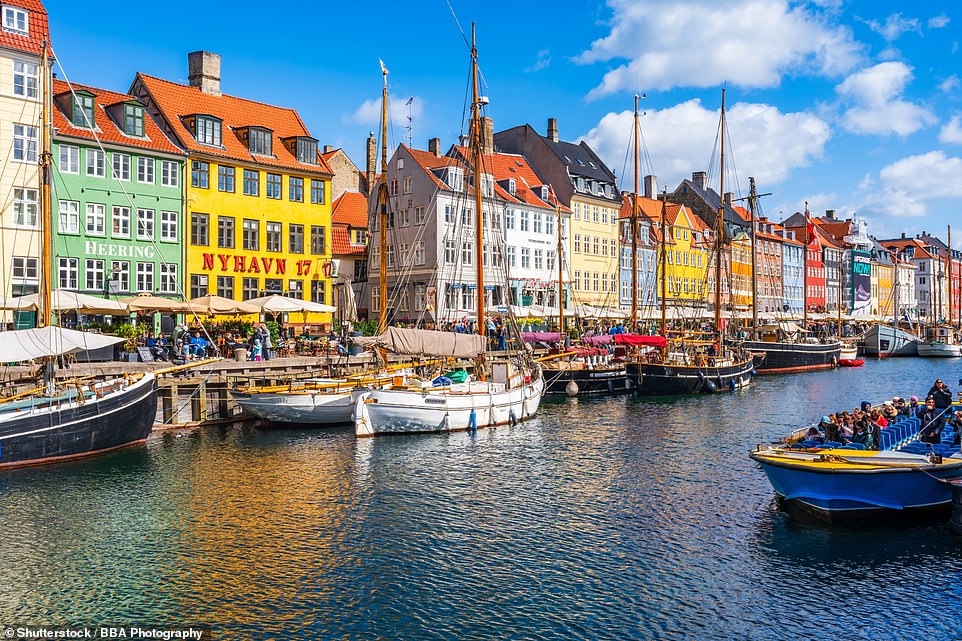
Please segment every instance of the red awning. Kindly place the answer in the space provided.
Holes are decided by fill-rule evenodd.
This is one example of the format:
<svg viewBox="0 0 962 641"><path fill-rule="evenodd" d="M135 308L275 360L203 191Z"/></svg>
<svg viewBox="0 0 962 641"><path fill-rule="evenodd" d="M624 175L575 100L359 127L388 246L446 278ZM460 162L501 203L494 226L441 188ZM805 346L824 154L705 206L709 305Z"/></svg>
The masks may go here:
<svg viewBox="0 0 962 641"><path fill-rule="evenodd" d="M667 347L667 341L665 337L657 335L649 336L644 336L632 334L615 334L614 339L615 343L632 346L650 346L662 348Z"/></svg>

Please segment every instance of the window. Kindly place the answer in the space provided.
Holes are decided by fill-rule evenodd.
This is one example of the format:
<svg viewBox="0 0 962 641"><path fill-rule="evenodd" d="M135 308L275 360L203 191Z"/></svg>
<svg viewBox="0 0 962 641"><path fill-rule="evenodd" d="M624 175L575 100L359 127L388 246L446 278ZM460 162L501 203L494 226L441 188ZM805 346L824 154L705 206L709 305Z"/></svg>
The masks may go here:
<svg viewBox="0 0 962 641"><path fill-rule="evenodd" d="M94 290L99 292L105 290L105 280L104 261L97 259L86 259L85 282L87 290Z"/></svg>
<svg viewBox="0 0 962 641"><path fill-rule="evenodd" d="M228 216L218 216L218 248L233 249L235 246L235 221L234 217Z"/></svg>
<svg viewBox="0 0 962 641"><path fill-rule="evenodd" d="M304 292L303 287L303 280L297 279L288 280L288 289L286 293L288 296L302 301ZM322 281L312 281L315 282L324 282Z"/></svg>
<svg viewBox="0 0 962 641"><path fill-rule="evenodd" d="M280 252L281 250L282 223L276 222L266 222L266 251L271 252Z"/></svg>
<svg viewBox="0 0 962 641"><path fill-rule="evenodd" d="M304 225L300 224L289 224L289 253L302 254L304 253Z"/></svg>
<svg viewBox="0 0 962 641"><path fill-rule="evenodd" d="M279 295L283 293L283 281L280 279L271 279L267 278L269 279L265 279L265 283L264 292L267 294L277 294Z"/></svg>
<svg viewBox="0 0 962 641"><path fill-rule="evenodd" d="M20 257L14 256L12 264L12 278L20 284L36 284L39 280L39 259L34 257Z"/></svg>
<svg viewBox="0 0 962 641"><path fill-rule="evenodd" d="M445 263L452 265L456 263L457 259L457 243L452 240L445 240L445 246L444 251Z"/></svg>
<svg viewBox="0 0 962 641"><path fill-rule="evenodd" d="M304 189L303 178L297 177L289 177L289 200L292 202L303 202L304 194Z"/></svg>
<svg viewBox="0 0 962 641"><path fill-rule="evenodd" d="M419 225L423 224L425 220L424 207L415 207L414 222L415 225Z"/></svg>
<svg viewBox="0 0 962 641"><path fill-rule="evenodd" d="M308 164L317 164L317 141L303 137L298 137L296 144L296 155L298 162Z"/></svg>
<svg viewBox="0 0 962 641"><path fill-rule="evenodd" d="M113 169L114 177L118 180L129 181L131 173L131 155L114 152L112 155Z"/></svg>
<svg viewBox="0 0 962 641"><path fill-rule="evenodd" d="M389 195L396 196L398 192L398 183L397 179L392 179L389 184Z"/></svg>
<svg viewBox="0 0 962 641"><path fill-rule="evenodd" d="M196 137L197 141L203 144L217 146L221 146L221 120L207 116L197 116L195 121Z"/></svg>
<svg viewBox="0 0 962 641"><path fill-rule="evenodd" d="M398 226L401 227L406 227L410 225L410 209L403 209L398 212L399 223Z"/></svg>
<svg viewBox="0 0 962 641"><path fill-rule="evenodd" d="M392 269L395 265L394 256L394 245L387 245L387 267Z"/></svg>
<svg viewBox="0 0 962 641"><path fill-rule="evenodd" d="M544 255L544 250L540 249L535 249L533 253L534 253L534 269L538 270L542 270L544 267L543 257Z"/></svg>
<svg viewBox="0 0 962 641"><path fill-rule="evenodd" d="M414 244L414 265L425 265L425 250L424 241L419 241Z"/></svg>
<svg viewBox="0 0 962 641"><path fill-rule="evenodd" d="M423 310L427 308L426 285L415 285L414 304L416 310Z"/></svg>
<svg viewBox="0 0 962 641"><path fill-rule="evenodd" d="M154 184L155 162L153 158L142 157L138 157L138 176L137 178L138 182L148 184Z"/></svg>
<svg viewBox="0 0 962 641"><path fill-rule="evenodd" d="M234 276L217 276L216 281L216 295L230 299L234 298Z"/></svg>
<svg viewBox="0 0 962 641"><path fill-rule="evenodd" d="M326 282L322 280L311 281L311 302L322 304L326 304ZM293 286L295 282L301 284L301 281L291 281L291 285Z"/></svg>
<svg viewBox="0 0 962 641"><path fill-rule="evenodd" d="M543 217L541 213L535 212L533 218L533 233L542 233L542 225Z"/></svg>
<svg viewBox="0 0 962 641"><path fill-rule="evenodd" d="M505 210L505 224L507 229L515 229L515 210L509 208Z"/></svg>
<svg viewBox="0 0 962 641"><path fill-rule="evenodd" d="M79 174L80 156L80 151L79 147L68 145L60 145L59 164L60 171L64 173Z"/></svg>
<svg viewBox="0 0 962 641"><path fill-rule="evenodd" d="M404 266L408 266L409 248L409 243L401 243L398 250L399 252L399 264Z"/></svg>
<svg viewBox="0 0 962 641"><path fill-rule="evenodd" d="M111 293L130 292L130 271L129 262L125 261L112 261L109 274L109 290Z"/></svg>
<svg viewBox="0 0 962 641"><path fill-rule="evenodd" d="M209 186L209 163L202 161L192 161L191 168L192 168L191 181L191 187L207 189Z"/></svg>
<svg viewBox="0 0 962 641"><path fill-rule="evenodd" d="M79 233L79 202L75 201L69 201L61 200L59 203L59 229L61 233L66 233L75 234Z"/></svg>
<svg viewBox="0 0 962 641"><path fill-rule="evenodd" d="M174 242L178 241L178 213L171 211L161 211L161 241Z"/></svg>
<svg viewBox="0 0 962 641"><path fill-rule="evenodd" d="M87 235L94 236L104 236L106 219L105 209L105 205L96 203L88 203L86 207L85 230Z"/></svg>
<svg viewBox="0 0 962 641"><path fill-rule="evenodd" d="M529 269L531 266L531 252L530 248L523 247L521 250L521 269Z"/></svg>
<svg viewBox="0 0 962 641"><path fill-rule="evenodd" d="M20 124L14 124L14 141L13 148L15 160L32 163L37 161L38 141L39 128Z"/></svg>
<svg viewBox="0 0 962 641"><path fill-rule="evenodd" d="M235 189L235 167L220 165L218 168L218 190L222 192L234 193Z"/></svg>
<svg viewBox="0 0 962 641"><path fill-rule="evenodd" d="M508 257L509 267L514 268L517 266L517 254L515 246L508 246L507 251Z"/></svg>
<svg viewBox="0 0 962 641"><path fill-rule="evenodd" d="M595 237L594 236L592 245L593 249L593 253L594 255L598 255L600 254L599 249L599 237Z"/></svg>
<svg viewBox="0 0 962 641"><path fill-rule="evenodd" d="M208 276L200 274L192 274L190 278L190 297L191 299L207 295L209 292Z"/></svg>
<svg viewBox="0 0 962 641"><path fill-rule="evenodd" d="M529 231L529 218L530 212L526 211L521 211L520 222L520 231Z"/></svg>
<svg viewBox="0 0 962 641"><path fill-rule="evenodd" d="M112 212L112 237L130 238L130 223L131 213L129 207L114 206Z"/></svg>
<svg viewBox="0 0 962 641"><path fill-rule="evenodd" d="M411 176L405 176L403 179L403 194L410 194L412 190L412 180Z"/></svg>
<svg viewBox="0 0 962 641"><path fill-rule="evenodd" d="M272 144L271 131L267 129L257 128L252 127L248 131L248 145L250 153L269 156L272 155Z"/></svg>
<svg viewBox="0 0 962 641"><path fill-rule="evenodd" d="M246 301L255 298L259 297L259 279L255 278L248 278L246 277L242 279L242 300Z"/></svg>
<svg viewBox="0 0 962 641"><path fill-rule="evenodd" d="M82 128L92 128L94 124L94 97L90 94L77 92L75 96L73 104L72 123L76 126Z"/></svg>
<svg viewBox="0 0 962 641"><path fill-rule="evenodd" d="M547 257L547 261L546 268L549 272L553 272L555 268L556 255L555 251L548 251L546 255Z"/></svg>
<svg viewBox="0 0 962 641"><path fill-rule="evenodd" d="M311 254L318 255L322 255L326 253L326 227L322 226L311 226L311 236L310 240L311 244Z"/></svg>
<svg viewBox="0 0 962 641"><path fill-rule="evenodd" d="M377 288L372 288L371 293L371 307L372 311L377 312L380 310L380 290Z"/></svg>
<svg viewBox="0 0 962 641"><path fill-rule="evenodd" d="M22 188L14 188L14 226L21 227L36 228L38 225L38 192L36 189Z"/></svg>
<svg viewBox="0 0 962 641"><path fill-rule="evenodd" d="M160 275L160 284L159 291L162 293L177 293L177 265L173 263L160 263L159 267Z"/></svg>
<svg viewBox="0 0 962 641"><path fill-rule="evenodd" d="M243 194L251 196L259 196L259 171L245 169L243 173Z"/></svg>
<svg viewBox="0 0 962 641"><path fill-rule="evenodd" d="M266 190L266 197L272 199L282 199L282 176L278 174L267 173Z"/></svg>
<svg viewBox="0 0 962 641"><path fill-rule="evenodd" d="M78 282L79 260L76 258L59 258L59 289L70 289L74 290L78 289Z"/></svg>
<svg viewBox="0 0 962 641"><path fill-rule="evenodd" d="M3 30L21 35L28 35L28 12L18 7L6 6L3 9Z"/></svg>
<svg viewBox="0 0 962 641"><path fill-rule="evenodd" d="M137 208L137 239L153 240L154 236L154 210L150 209L143 209Z"/></svg>
<svg viewBox="0 0 962 641"><path fill-rule="evenodd" d="M161 182L162 186L175 188L179 186L179 172L178 165L175 161L161 160Z"/></svg>
<svg viewBox="0 0 962 641"><path fill-rule="evenodd" d="M206 214L200 214L196 213L191 215L191 244L197 246L209 246L209 216Z"/></svg>
<svg viewBox="0 0 962 641"><path fill-rule="evenodd" d="M323 204L326 202L325 185L324 181L312 179L311 182L311 204Z"/></svg>
<svg viewBox="0 0 962 641"><path fill-rule="evenodd" d="M31 99L36 99L38 96L38 67L36 64L22 61L14 61L13 88L14 95L21 96Z"/></svg>
<svg viewBox="0 0 962 641"><path fill-rule="evenodd" d="M466 243L461 244L462 251L461 252L461 261L463 265L468 266L473 265L473 258L474 252L473 243Z"/></svg>
<svg viewBox="0 0 962 641"><path fill-rule="evenodd" d="M247 250L258 251L259 249L259 221L250 219L244 219L242 226L242 237L243 249Z"/></svg>
<svg viewBox="0 0 962 641"><path fill-rule="evenodd" d="M86 176L105 177L105 159L104 154L102 151L95 149L86 149Z"/></svg>

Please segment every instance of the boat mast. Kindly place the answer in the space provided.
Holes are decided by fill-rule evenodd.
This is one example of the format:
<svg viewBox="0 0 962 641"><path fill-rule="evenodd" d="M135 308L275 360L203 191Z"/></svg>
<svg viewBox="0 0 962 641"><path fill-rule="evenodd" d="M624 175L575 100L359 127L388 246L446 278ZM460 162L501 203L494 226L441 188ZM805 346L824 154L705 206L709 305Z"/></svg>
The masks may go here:
<svg viewBox="0 0 962 641"><path fill-rule="evenodd" d="M638 228L638 189L639 167L638 140L638 109L639 95L634 96L634 114L633 123L634 127L633 138L634 166L634 188L631 215L631 230L629 236L631 246L632 300L630 323L630 331L636 331L638 318L638 275L637 252L637 241L636 236Z"/></svg>
<svg viewBox="0 0 962 641"><path fill-rule="evenodd" d="M52 219L51 190L51 168L52 164L50 115L52 107L51 90L51 75L48 71L48 44L45 40L42 45L42 63L41 70L44 86L42 117L42 148L40 164L40 175L42 196L40 221L41 229L40 264L41 277L39 281L40 305L38 311L38 327L43 327L51 323L52 258L51 253Z"/></svg>
<svg viewBox="0 0 962 641"><path fill-rule="evenodd" d="M474 171L475 206L476 210L475 221L476 232L475 236L476 250L477 326L477 333L485 337L484 301L485 303L483 253L482 176L482 169L484 161L484 142L481 125L478 69L476 39L476 25L472 22L472 43L471 50L472 72L472 114L471 118L472 138L472 148Z"/></svg>
<svg viewBox="0 0 962 641"><path fill-rule="evenodd" d="M716 218L715 242L716 248L715 282L716 286L715 303L716 352L719 358L722 354L722 349L724 342L722 338L721 321L721 296L722 274L721 265L723 250L724 201L725 149L725 90L723 87L721 104L720 159L720 179L719 206Z"/></svg>
<svg viewBox="0 0 962 641"><path fill-rule="evenodd" d="M951 225L947 226L948 245L947 256L948 298L948 324L952 326L953 314L952 276L952 256L951 233Z"/></svg>
<svg viewBox="0 0 962 641"><path fill-rule="evenodd" d="M560 343L563 348L565 342L565 326L564 307L563 284L563 251L562 228L562 218L560 201L556 202L557 224L557 245L558 285L558 303Z"/></svg>
<svg viewBox="0 0 962 641"><path fill-rule="evenodd" d="M753 336L758 330L757 301L758 295L756 263L756 218L755 214L757 201L757 196L754 177L749 177L750 185L750 190L748 200L750 216L751 232L751 253L752 295L752 322Z"/></svg>
<svg viewBox="0 0 962 641"><path fill-rule="evenodd" d="M379 183L379 213L378 217L380 258L379 263L379 286L380 302L378 334L383 334L387 328L387 237L388 205L387 164L387 116L388 88L387 81L388 71L382 61L381 66L383 79L381 125L381 175Z"/></svg>
<svg viewBox="0 0 962 641"><path fill-rule="evenodd" d="M842 281L843 275L842 266L844 255L844 249L839 254L837 262L838 282L837 305L837 336L839 340L841 340L842 334ZM897 270L896 272L896 283L897 281ZM896 307L896 314L897 312L897 305Z"/></svg>
<svg viewBox="0 0 962 641"><path fill-rule="evenodd" d="M661 290L661 335L667 339L667 297L666 287L667 277L666 273L667 257L667 243L668 229L666 203L668 194L664 193L662 198L661 221L661 235L660 268L661 276L660 280Z"/></svg>
<svg viewBox="0 0 962 641"><path fill-rule="evenodd" d="M809 245L811 241L809 233L809 217L808 202L805 201L804 219L805 239L803 251L803 331L807 336L808 330L807 314L808 282L808 259Z"/></svg>
<svg viewBox="0 0 962 641"><path fill-rule="evenodd" d="M893 283L893 310L894 326L897 330L899 326L899 260L897 252L892 252L893 263L895 267Z"/></svg>

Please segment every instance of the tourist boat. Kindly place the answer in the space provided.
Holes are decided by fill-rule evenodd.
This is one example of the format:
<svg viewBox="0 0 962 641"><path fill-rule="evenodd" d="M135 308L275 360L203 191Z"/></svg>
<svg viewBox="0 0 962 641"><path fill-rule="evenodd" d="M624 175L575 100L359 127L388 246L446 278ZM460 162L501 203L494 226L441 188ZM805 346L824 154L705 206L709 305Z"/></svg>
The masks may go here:
<svg viewBox="0 0 962 641"><path fill-rule="evenodd" d="M882 324L875 324L865 332L865 342L864 351L865 355L881 358L896 356L918 356L919 337L910 331L894 325Z"/></svg>
<svg viewBox="0 0 962 641"><path fill-rule="evenodd" d="M389 354L418 358L472 359L475 363L474 376L461 383L446 382L442 379L424 380L410 376L398 376L390 387L372 390L359 395L355 402L354 417L356 437L366 437L387 434L449 432L516 423L534 416L539 407L545 384L541 365L524 348L493 360L486 353L486 337L482 334L464 334L387 326L386 305L381 305L378 336L356 340L376 350L386 365ZM471 131L471 156L474 174L482 174L485 152L480 109L488 100L480 98L475 31L472 25L471 69L472 73ZM384 85L382 96L382 168L379 189L379 240L382 256L386 255L386 232L388 226L387 149L387 70L382 66ZM476 326L481 333L485 331L484 242L484 225L475 223L474 227L477 310ZM473 190L476 218L480 222L485 214L480 181L475 181ZM380 275L381 301L387 301L386 261L381 260Z"/></svg>
<svg viewBox="0 0 962 641"><path fill-rule="evenodd" d="M880 432L881 450L856 449L854 445L824 444L803 440L806 429L799 430L783 443L759 446L748 455L763 469L779 498L791 505L797 505L820 518L833 522L925 509L944 508L951 503L951 490L946 481L962 478L962 459L957 446L951 446L952 434L949 428L943 431L943 444L929 445L918 441L917 436L921 427L919 419L904 417Z"/></svg>
<svg viewBox="0 0 962 641"><path fill-rule="evenodd" d="M958 344L955 339L953 329L945 326L940 326L926 329L926 340L918 343L917 348L919 357L957 357L962 356L962 345Z"/></svg>
<svg viewBox="0 0 962 641"><path fill-rule="evenodd" d="M665 203L663 199L661 217L661 250L660 254L661 306L661 338L666 344L660 351L647 351L627 363L627 373L636 393L646 396L721 392L743 388L750 383L755 367L752 354L738 347L726 344L722 337L721 306L721 287L715 287L715 306L714 341L671 341L667 339L666 306L668 299L665 279L667 260L666 242L668 226ZM715 282L722 282L721 271L725 201L720 200L714 237L715 252ZM723 89L721 113L721 155L720 166L724 168L725 94ZM632 238L637 228L635 213L637 207L637 201L633 205ZM721 171L720 193L724 195L724 171ZM637 137L637 103L636 99L635 129ZM692 353L691 345L697 345L700 351ZM633 282L633 297L638 289Z"/></svg>

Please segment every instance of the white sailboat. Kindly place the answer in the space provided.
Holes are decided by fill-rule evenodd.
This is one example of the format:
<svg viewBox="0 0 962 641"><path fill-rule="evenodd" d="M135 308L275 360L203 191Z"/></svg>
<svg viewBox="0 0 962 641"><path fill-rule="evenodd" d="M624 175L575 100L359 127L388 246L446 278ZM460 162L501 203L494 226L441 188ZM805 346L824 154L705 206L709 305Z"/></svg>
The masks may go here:
<svg viewBox="0 0 962 641"><path fill-rule="evenodd" d="M430 382L402 376L389 388L372 390L357 397L354 414L356 436L363 437L391 434L458 431L514 423L531 417L537 412L544 389L542 369L526 350L497 361L486 362L485 313L483 210L481 180L475 180L474 190L476 219L475 225L477 316L476 328L480 335L387 327L383 303L379 335L365 342L381 351L385 362L387 353L415 357L445 357L475 360L474 378L461 383L435 386ZM486 153L482 132L476 43L472 26L472 100L471 155L475 174L480 176ZM387 192L386 143L382 142L381 202L380 221L382 252L385 241ZM381 260L381 301L387 301L385 263ZM386 138L386 98L382 108L382 141Z"/></svg>

